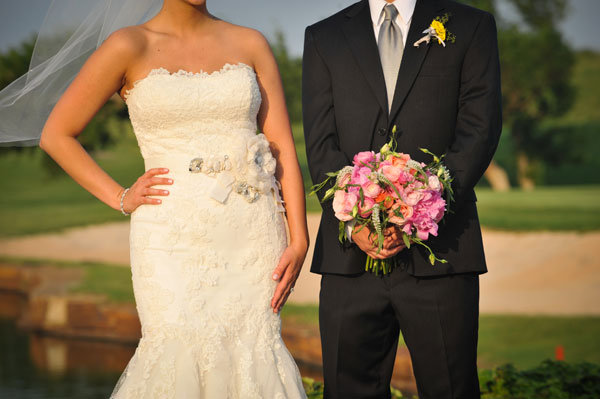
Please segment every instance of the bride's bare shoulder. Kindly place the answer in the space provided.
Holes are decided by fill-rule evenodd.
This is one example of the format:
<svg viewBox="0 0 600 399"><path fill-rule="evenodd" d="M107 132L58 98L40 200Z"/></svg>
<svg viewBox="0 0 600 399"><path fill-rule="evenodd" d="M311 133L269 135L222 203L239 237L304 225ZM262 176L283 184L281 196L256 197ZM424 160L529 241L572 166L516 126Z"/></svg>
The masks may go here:
<svg viewBox="0 0 600 399"><path fill-rule="evenodd" d="M264 51L265 48L269 48L269 43L263 34L259 31L255 29L223 21L221 21L224 27L224 31L232 42L239 43L241 47L249 50L253 52L258 51Z"/></svg>
<svg viewBox="0 0 600 399"><path fill-rule="evenodd" d="M111 33L101 45L122 56L138 56L142 54L147 47L148 41L148 30L140 25L134 25L121 28Z"/></svg>

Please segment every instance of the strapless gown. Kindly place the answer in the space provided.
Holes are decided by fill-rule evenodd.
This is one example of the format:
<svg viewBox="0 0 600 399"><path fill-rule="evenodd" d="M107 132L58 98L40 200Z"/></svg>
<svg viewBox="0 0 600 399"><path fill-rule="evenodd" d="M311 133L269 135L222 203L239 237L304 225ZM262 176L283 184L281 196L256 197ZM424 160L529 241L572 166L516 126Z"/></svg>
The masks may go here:
<svg viewBox="0 0 600 399"><path fill-rule="evenodd" d="M257 134L257 115L261 102L261 95L253 68L243 63L225 65L221 70L212 73L179 71L172 73L163 68L155 68L126 93L126 104L146 168L167 167L169 172L161 176L173 178L174 184L154 186L170 190L159 205L142 204L131 214L130 256L134 293L142 328L142 337L133 356L114 388L111 399L223 399L227 398L264 399L306 398L299 371L281 338L281 319L269 306L276 284L270 277L287 244L285 221L277 182L274 177L275 163L263 134Z"/></svg>

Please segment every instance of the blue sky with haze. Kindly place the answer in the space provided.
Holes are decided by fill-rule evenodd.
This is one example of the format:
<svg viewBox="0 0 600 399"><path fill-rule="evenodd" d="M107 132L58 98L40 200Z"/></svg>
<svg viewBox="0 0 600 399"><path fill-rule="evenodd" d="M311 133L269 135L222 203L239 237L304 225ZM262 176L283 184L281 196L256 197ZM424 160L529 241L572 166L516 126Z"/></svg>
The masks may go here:
<svg viewBox="0 0 600 399"><path fill-rule="evenodd" d="M258 29L269 38L273 38L273 33L278 29L284 32L290 52L294 55L302 55L303 33L305 27L355 2L354 0L208 0L209 10L215 15L232 22ZM4 51L20 42L32 34L41 23L51 0L0 0L0 51ZM599 29L595 21L600 15L600 0L570 0L570 12L561 27L567 39L571 41L576 49L588 48L600 51ZM510 19L516 14L507 6L507 0L497 0L501 14Z"/></svg>

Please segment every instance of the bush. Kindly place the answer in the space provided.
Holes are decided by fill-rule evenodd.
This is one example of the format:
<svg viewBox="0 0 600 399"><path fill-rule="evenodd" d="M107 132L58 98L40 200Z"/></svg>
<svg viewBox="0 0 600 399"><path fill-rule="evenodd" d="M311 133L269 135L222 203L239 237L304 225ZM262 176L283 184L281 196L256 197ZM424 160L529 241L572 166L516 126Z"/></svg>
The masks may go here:
<svg viewBox="0 0 600 399"><path fill-rule="evenodd" d="M570 364L560 361L546 360L535 368L519 372L511 363L492 370L480 370L479 377L482 399L595 399L600 398L600 365L585 362L576 364ZM323 384L310 378L303 378L308 399L323 399ZM392 399L405 398L400 391L392 388Z"/></svg>
<svg viewBox="0 0 600 399"><path fill-rule="evenodd" d="M324 390L323 392L324 387L322 382L318 382L311 378L303 378L304 387L306 391L307 397L309 399L323 399ZM406 398L400 391L392 387L391 386L392 399L401 399Z"/></svg>
<svg viewBox="0 0 600 399"><path fill-rule="evenodd" d="M590 363L569 364L565 362L546 360L537 367L529 370L520 371L510 364L499 367L494 370L484 370L480 372L480 384L482 392L482 399L591 399L600 398L600 366Z"/></svg>

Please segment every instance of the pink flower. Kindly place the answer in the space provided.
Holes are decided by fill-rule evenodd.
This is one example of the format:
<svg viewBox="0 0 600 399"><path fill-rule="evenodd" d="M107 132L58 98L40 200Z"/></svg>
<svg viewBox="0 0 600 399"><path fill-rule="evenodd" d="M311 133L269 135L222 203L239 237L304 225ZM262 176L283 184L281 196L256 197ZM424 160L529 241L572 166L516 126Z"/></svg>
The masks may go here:
<svg viewBox="0 0 600 399"><path fill-rule="evenodd" d="M390 187L390 194L393 198L397 199L398 197L398 195L396 191L398 191L402 197L404 191L404 187L400 184L396 182L392 185L397 189L395 191L393 187Z"/></svg>
<svg viewBox="0 0 600 399"><path fill-rule="evenodd" d="M363 185L369 181L369 177L372 173L371 169L368 167L355 167L352 173L351 182L353 184Z"/></svg>
<svg viewBox="0 0 600 399"><path fill-rule="evenodd" d="M430 190L424 191L424 198L416 207L416 211L419 215L423 215L435 221L436 223L440 221L444 216L446 203L439 192Z"/></svg>
<svg viewBox="0 0 600 399"><path fill-rule="evenodd" d="M417 237L422 240L426 240L429 238L429 234L437 236L438 227L437 223L433 222L429 217L423 217L415 221L415 226L417 230Z"/></svg>
<svg viewBox="0 0 600 399"><path fill-rule="evenodd" d="M353 160L353 164L357 166L364 166L369 163L375 160L375 153L372 151L362 151L364 152L360 152L355 155Z"/></svg>
<svg viewBox="0 0 600 399"><path fill-rule="evenodd" d="M432 175L428 177L428 184L430 188L436 191L441 191L442 187L442 186L439 179L436 175Z"/></svg>
<svg viewBox="0 0 600 399"><path fill-rule="evenodd" d="M333 209L334 209L336 218L342 221L349 221L353 219L352 213L353 209L356 204L358 200L358 196L354 192L347 193L342 190L335 191L333 202Z"/></svg>
<svg viewBox="0 0 600 399"><path fill-rule="evenodd" d="M390 165L384 165L381 169L381 171L386 178L392 182L397 182L402 174L403 172L402 168Z"/></svg>
<svg viewBox="0 0 600 399"><path fill-rule="evenodd" d="M399 226L403 226L406 222L404 219L398 216L394 215L392 215L388 220L390 221L388 222L395 224Z"/></svg>
<svg viewBox="0 0 600 399"><path fill-rule="evenodd" d="M348 184L351 182L352 173L346 173L345 175L340 178L339 182L338 187L343 188Z"/></svg>
<svg viewBox="0 0 600 399"><path fill-rule="evenodd" d="M364 201L362 205L361 204L359 200L358 205L359 213L361 217L366 218L370 216L372 212L373 206L375 205L375 201L371 198L367 197L364 197Z"/></svg>
<svg viewBox="0 0 600 399"><path fill-rule="evenodd" d="M392 157L392 162L394 166L397 166L401 168L404 168L409 160L411 159L409 155L407 154L400 153L397 155Z"/></svg>
<svg viewBox="0 0 600 399"><path fill-rule="evenodd" d="M404 204L400 202L396 202L392 207L392 211L399 209L402 216L397 216L392 212L390 213L390 217L389 221L397 225L402 226L411 221L411 219L414 213L414 207Z"/></svg>
<svg viewBox="0 0 600 399"><path fill-rule="evenodd" d="M363 192L365 196L371 198L375 198L379 195L382 190L380 186L376 183L370 180L369 180L363 184L362 185Z"/></svg>
<svg viewBox="0 0 600 399"><path fill-rule="evenodd" d="M423 198L423 193L417 190L411 190L409 186L409 190L405 191L402 198L404 202L408 205L413 206L417 205L419 201Z"/></svg>

